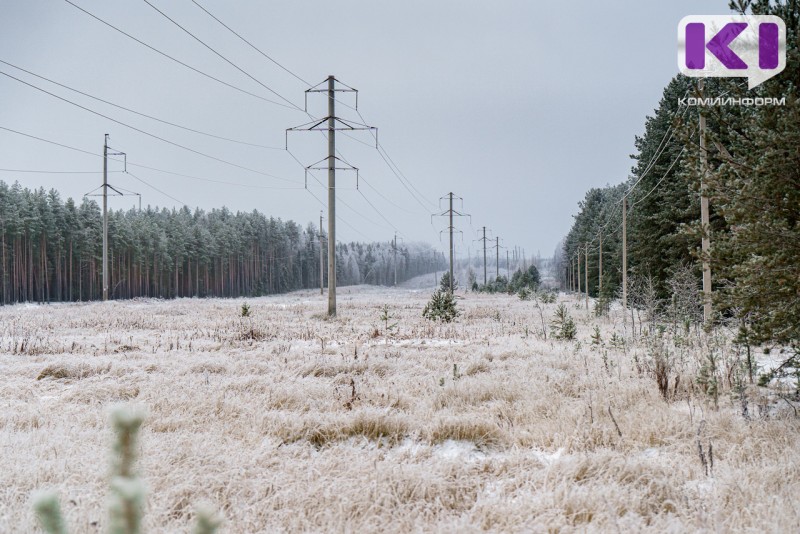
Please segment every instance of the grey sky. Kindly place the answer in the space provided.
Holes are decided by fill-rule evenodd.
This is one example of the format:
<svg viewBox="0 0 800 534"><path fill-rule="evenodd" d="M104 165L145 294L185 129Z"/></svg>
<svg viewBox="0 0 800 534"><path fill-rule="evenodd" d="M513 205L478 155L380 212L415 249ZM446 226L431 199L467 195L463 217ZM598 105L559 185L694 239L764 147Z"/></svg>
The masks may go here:
<svg viewBox="0 0 800 534"><path fill-rule="evenodd" d="M477 247L475 231L485 225L506 244L549 256L570 225L577 204L588 188L623 181L630 170L634 139L657 104L666 83L675 75L677 22L687 14L727 14L727 0L703 1L549 2L513 1L241 1L198 0L202 5L286 67L314 84L331 74L359 91L359 108L367 122L378 127L380 141L408 179L432 203L450 190L461 196L473 223L459 222L465 238L456 248ZM111 134L111 146L127 152L130 161L183 174L236 183L299 189L256 189L199 181L131 167L133 173L192 207L253 210L304 224L318 220L321 205L303 187L304 169L283 150L285 129L309 121L303 113L267 103L216 83L171 62L110 29L61 0L0 0L0 59L72 87L150 115L219 135L280 148L271 150L233 144L183 131L87 99L0 64L0 70L129 124L200 151L295 182L288 183L219 163L142 135L0 76L0 126L101 153L104 132ZM357 192L351 173L338 173L339 196L338 213L350 226L338 224L339 240L390 240L395 226L406 239L438 243L443 220L430 221L431 205L423 209L393 175L376 150L339 135L337 146L364 177ZM278 99L203 47L140 0L72 0L80 6L159 49L236 86L268 98ZM304 85L230 35L189 0L150 0L156 6L282 96L302 106ZM101 171L101 159L0 131L0 168L67 171ZM0 172L0 179L30 187L55 188L77 199L101 183L101 174L55 175ZM326 156L326 143L320 134L296 133L289 136L289 148L306 166ZM111 183L143 194L145 204L172 206L176 203L124 174L111 174ZM325 98L311 95L308 109L317 116L325 115ZM113 199L114 208L132 207L134 199ZM326 192L311 179L311 192L324 201ZM359 120L351 110L340 105L337 115ZM353 135L369 145L372 137L362 132ZM352 104L351 95L341 94L341 101Z"/></svg>

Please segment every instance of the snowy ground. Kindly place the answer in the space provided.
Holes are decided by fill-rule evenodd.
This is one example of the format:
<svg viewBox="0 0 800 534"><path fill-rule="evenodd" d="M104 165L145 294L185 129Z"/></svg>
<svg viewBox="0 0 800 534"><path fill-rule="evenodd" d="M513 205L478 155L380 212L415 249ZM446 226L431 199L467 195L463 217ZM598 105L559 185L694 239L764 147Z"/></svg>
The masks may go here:
<svg viewBox="0 0 800 534"><path fill-rule="evenodd" d="M421 289L341 288L338 319L326 320L321 296L314 291L250 300L252 319L239 318L242 300L158 300L0 308L0 532L35 532L29 497L36 488L56 488L73 533L104 531L110 431L107 414L112 403L128 400L147 409L141 444L140 472L148 487L146 522L148 532L188 532L195 502L210 501L226 518L225 532L606 531L629 532L796 532L800 521L800 423L787 406L784 410L762 388L747 387L750 421L742 417L742 403L724 384L731 367L730 345L721 346L719 407L695 384L703 349L711 342L694 333L671 352L680 381L668 403L657 390L645 343L631 339L619 315L597 320L573 297L561 297L578 324L578 342L543 340L542 321L549 322L556 304L538 307L506 295L462 294L458 302L463 314L455 325L434 325L420 317L429 291L422 281L408 285ZM398 326L386 336L379 309L387 303ZM600 327L604 346L591 346L593 326ZM612 332L628 340L625 348L610 347ZM698 439L705 452L705 468L698 452Z"/></svg>

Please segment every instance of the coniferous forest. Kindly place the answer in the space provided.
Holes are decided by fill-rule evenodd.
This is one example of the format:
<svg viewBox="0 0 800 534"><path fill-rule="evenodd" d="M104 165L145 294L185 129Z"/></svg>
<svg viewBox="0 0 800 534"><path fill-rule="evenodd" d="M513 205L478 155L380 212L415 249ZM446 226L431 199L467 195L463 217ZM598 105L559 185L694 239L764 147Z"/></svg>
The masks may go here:
<svg viewBox="0 0 800 534"><path fill-rule="evenodd" d="M319 232L311 223L306 229L294 222L269 217L256 211L233 213L225 208L210 211L183 209L148 209L109 212L109 299L123 299L141 297L171 298L178 297L225 297L269 295L304 288L317 288L320 284L320 259ZM102 299L102 214L97 202L88 199L79 204L70 199L63 201L57 191L31 190L0 182L0 303L81 301ZM341 243L337 245L337 284L342 285L362 284L389 285L394 284L394 251L391 242L379 243ZM426 244L397 245L397 282L444 267L443 260ZM327 266L327 250L325 246L325 270Z"/></svg>
<svg viewBox="0 0 800 534"><path fill-rule="evenodd" d="M678 75L667 85L654 115L646 118L644 134L636 139L633 171L625 183L588 190L559 254L561 280L565 287L575 287L577 267L581 286L585 288L587 243L588 247L588 289L591 296L599 296L600 235L604 262L602 298L620 296L622 255L622 199L627 196L627 225L629 285L646 283L663 303L672 299L681 278L690 270L699 289L701 277L701 252L700 193L703 185L710 202L710 261L716 319L737 319L751 340L800 345L800 133L800 52L798 45L800 6L797 2L773 4L761 1L743 3L753 14L778 15L787 25L787 59L785 72L750 91L741 78L707 78L703 95L698 93L697 80ZM751 106L743 105L687 106L687 97L785 98L784 105ZM705 150L700 145L699 114L706 115Z"/></svg>

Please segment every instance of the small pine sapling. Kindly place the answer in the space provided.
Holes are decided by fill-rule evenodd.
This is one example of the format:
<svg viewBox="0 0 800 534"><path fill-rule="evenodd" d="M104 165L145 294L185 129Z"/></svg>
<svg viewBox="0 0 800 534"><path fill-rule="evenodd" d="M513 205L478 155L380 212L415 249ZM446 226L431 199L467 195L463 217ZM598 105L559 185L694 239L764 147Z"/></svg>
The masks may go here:
<svg viewBox="0 0 800 534"><path fill-rule="evenodd" d="M443 290L439 287L433 294L430 301L426 305L423 311L423 317L432 321L437 321L450 323L456 319L460 314L456 307L456 302L452 293Z"/></svg>
<svg viewBox="0 0 800 534"><path fill-rule="evenodd" d="M384 322L384 335L387 339L388 343L388 336L390 332L398 326L397 322L390 324L388 322L395 318L395 316L391 314L388 304L385 304L381 309L381 313L379 319Z"/></svg>
<svg viewBox="0 0 800 534"><path fill-rule="evenodd" d="M112 424L115 434L113 449L111 483L111 497L109 507L109 534L138 534L141 530L145 490L134 469L139 430L144 420L143 413L121 404L112 411ZM62 516L57 496L50 492L42 492L34 497L34 510L42 528L48 534L67 534L68 531ZM214 534L222 521L206 507L198 511L196 524L194 530L195 534Z"/></svg>
<svg viewBox="0 0 800 534"><path fill-rule="evenodd" d="M551 323L551 335L554 339L561 340L574 340L577 334L577 329L574 321L571 317L565 305L562 303L556 309L554 317Z"/></svg>

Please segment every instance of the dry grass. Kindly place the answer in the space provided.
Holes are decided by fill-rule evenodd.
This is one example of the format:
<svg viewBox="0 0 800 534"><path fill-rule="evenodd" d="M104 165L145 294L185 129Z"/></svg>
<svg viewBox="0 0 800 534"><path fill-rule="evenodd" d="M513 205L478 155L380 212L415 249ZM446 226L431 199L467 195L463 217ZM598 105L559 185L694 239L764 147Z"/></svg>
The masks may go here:
<svg viewBox="0 0 800 534"><path fill-rule="evenodd" d="M0 308L0 532L35 532L30 496L36 488L55 488L61 496L64 512L74 531L95 532L103 530L108 446L108 406L123 399L143 405L148 414L142 430L142 476L149 489L145 526L150 532L186 531L193 511L190 503L208 500L226 516L226 532L602 531L639 532L795 531L800 520L800 424L787 405L781 412L764 389L749 389L751 420L745 420L726 380L735 363L721 357L719 409L694 383L708 339L692 338L671 353L670 384L680 375L680 390L665 401L659 390L648 342L629 337L626 349L590 348L592 328L598 323L605 339L625 332L619 316L598 320L566 301L578 325L580 345L536 339L537 310L515 297L467 294L458 304L466 313L455 325L433 325L420 317L427 293L346 287L339 299L340 317L331 321L318 313L325 306L313 292L249 300L252 315L243 331L238 300L141 301ZM382 305L388 302L399 326L390 339L373 335ZM714 465L707 475L698 453L698 438L705 451L713 444ZM556 304L545 307L548 319Z"/></svg>

